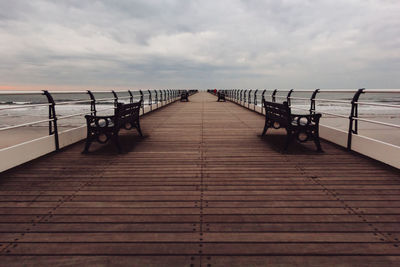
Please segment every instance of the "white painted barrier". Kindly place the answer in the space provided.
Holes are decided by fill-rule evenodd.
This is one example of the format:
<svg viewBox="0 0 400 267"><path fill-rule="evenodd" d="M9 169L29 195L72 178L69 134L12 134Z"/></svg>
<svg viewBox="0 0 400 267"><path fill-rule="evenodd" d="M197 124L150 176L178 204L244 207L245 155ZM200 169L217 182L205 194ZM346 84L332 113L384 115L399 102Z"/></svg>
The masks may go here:
<svg viewBox="0 0 400 267"><path fill-rule="evenodd" d="M86 138L87 132L87 127L88 126L84 125L77 128L67 130L59 133L59 147L62 148L77 142L85 138Z"/></svg>
<svg viewBox="0 0 400 267"><path fill-rule="evenodd" d="M367 156L371 158L376 159L387 164L400 169L400 147L380 141L363 136L352 134L352 150L353 150L359 153Z"/></svg>
<svg viewBox="0 0 400 267"><path fill-rule="evenodd" d="M343 147L347 147L347 143L348 133L345 131L324 125L320 124L319 131L320 137L326 140L339 145Z"/></svg>
<svg viewBox="0 0 400 267"><path fill-rule="evenodd" d="M1 172L19 165L37 158L52 152L56 150L54 137L52 134L51 136L47 136L26 142L6 148L0 150L0 158L2 159L0 163L0 172Z"/></svg>

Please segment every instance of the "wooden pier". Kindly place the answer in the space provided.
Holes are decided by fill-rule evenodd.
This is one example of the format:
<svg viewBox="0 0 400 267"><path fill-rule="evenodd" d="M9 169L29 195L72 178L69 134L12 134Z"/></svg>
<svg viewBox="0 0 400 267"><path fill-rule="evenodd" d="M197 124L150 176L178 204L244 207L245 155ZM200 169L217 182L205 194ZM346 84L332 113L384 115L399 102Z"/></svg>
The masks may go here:
<svg viewBox="0 0 400 267"><path fill-rule="evenodd" d="M57 266L61 265L104 266L124 265L135 266L358 266L400 266L400 177L399 172L367 158L352 153L326 142L321 143L325 153L317 154L313 143L302 145L293 143L287 155L281 153L285 136L276 132L260 138L265 118L230 102L216 102L217 97L206 93L199 93L189 98L190 102L178 102L144 116L141 121L144 138L140 138L135 131L124 132L122 137L125 153L118 155L112 143L105 146L93 145L91 154L82 155L82 142L4 173L0 177L0 266Z"/></svg>

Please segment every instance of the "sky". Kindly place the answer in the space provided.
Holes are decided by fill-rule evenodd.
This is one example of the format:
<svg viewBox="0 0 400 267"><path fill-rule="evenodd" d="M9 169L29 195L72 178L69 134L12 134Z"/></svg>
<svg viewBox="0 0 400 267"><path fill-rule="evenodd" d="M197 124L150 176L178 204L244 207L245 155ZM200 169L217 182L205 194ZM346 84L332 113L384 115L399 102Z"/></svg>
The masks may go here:
<svg viewBox="0 0 400 267"><path fill-rule="evenodd" d="M263 89L284 88L400 88L400 0L199 0L100 0L96 1L68 0L0 0L0 90L34 90L41 89L54 90L113 89L214 88L258 88Z"/></svg>

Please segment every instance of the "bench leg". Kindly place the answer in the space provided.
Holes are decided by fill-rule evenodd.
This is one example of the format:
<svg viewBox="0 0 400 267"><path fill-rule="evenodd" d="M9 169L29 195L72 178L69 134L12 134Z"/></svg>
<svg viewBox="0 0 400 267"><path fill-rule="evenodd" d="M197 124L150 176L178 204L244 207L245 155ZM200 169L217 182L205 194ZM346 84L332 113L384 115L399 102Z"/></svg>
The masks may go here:
<svg viewBox="0 0 400 267"><path fill-rule="evenodd" d="M267 119L265 122L264 128L262 134L263 137L266 133L269 127L269 124Z"/></svg>
<svg viewBox="0 0 400 267"><path fill-rule="evenodd" d="M290 143L292 142L294 135L290 132L288 132L287 135L285 144L284 149L285 153L286 152L288 148Z"/></svg>
<svg viewBox="0 0 400 267"><path fill-rule="evenodd" d="M114 142L117 148L118 152L119 153L123 152L122 151L118 136L118 135L117 133L114 137Z"/></svg>
<svg viewBox="0 0 400 267"><path fill-rule="evenodd" d="M319 138L319 134L318 131L314 133L314 142L317 148L317 152L323 152L323 150L322 150Z"/></svg>
<svg viewBox="0 0 400 267"><path fill-rule="evenodd" d="M265 126L263 130L262 135L263 137L266 133L269 127L266 125Z"/></svg>
<svg viewBox="0 0 400 267"><path fill-rule="evenodd" d="M140 136L143 137L143 136L140 125L140 121L138 120L136 123L136 127L138 131Z"/></svg>
<svg viewBox="0 0 400 267"><path fill-rule="evenodd" d="M92 141L88 139L87 138L85 145L84 151L81 153L85 154L89 152L89 149Z"/></svg>

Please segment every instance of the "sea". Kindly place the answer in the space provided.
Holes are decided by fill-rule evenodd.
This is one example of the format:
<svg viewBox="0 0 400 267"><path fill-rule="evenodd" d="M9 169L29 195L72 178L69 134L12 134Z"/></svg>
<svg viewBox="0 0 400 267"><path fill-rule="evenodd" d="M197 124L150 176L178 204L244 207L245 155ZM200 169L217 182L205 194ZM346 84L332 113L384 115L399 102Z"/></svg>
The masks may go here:
<svg viewBox="0 0 400 267"><path fill-rule="evenodd" d="M17 94L7 93L7 94L0 92L0 129L6 127L27 123L34 121L39 121L48 119L49 113L49 107L40 104L48 104L47 97L41 93ZM64 93L50 92L56 104L56 113L59 120L58 125L64 127L76 127L85 123L84 114L90 114L91 106L91 100L89 95L85 92L73 93ZM114 95L110 92L93 92L95 99L100 101L96 105L97 115L112 115L114 111ZM130 103L130 96L128 92L118 92L118 102ZM139 91L132 91L133 97L134 102L141 100ZM147 106L150 102L148 91L144 91L144 104ZM34 127L48 126L48 123L40 123L31 126ZM155 103L155 93L152 89L152 103ZM77 114L77 116L61 119L65 116L69 116ZM40 106L30 107L24 107L28 105L36 105L37 103ZM73 102L80 101L77 103Z"/></svg>
<svg viewBox="0 0 400 267"><path fill-rule="evenodd" d="M0 129L11 126L36 121L44 120L48 118L49 110L48 106L23 107L27 105L48 103L46 96L39 92L28 94L16 94L0 92ZM90 98L88 94L84 92L74 93L60 93L53 91L52 95L56 104L56 114L59 119L58 124L61 127L71 128L85 124L84 114L90 114ZM361 94L359 102L393 105L398 107L389 107L366 105L359 105L359 117L371 119L388 123L400 124L400 94L398 91L393 93L369 93ZM316 99L316 111L322 113L324 119L335 118L334 114L348 117L351 109L351 101L355 91L351 93L339 91L334 93L321 90ZM112 92L92 92L97 100L101 100L96 105L98 111L98 115L109 115L113 114L114 99ZM292 92L291 107L298 113L306 113L310 108L310 99L312 91L308 92ZM155 90L150 90L152 97L151 102L149 96L149 91L143 91L144 95L144 105L155 103ZM117 93L120 102L130 102L128 91ZM279 91L276 95L276 101L281 102L286 101L287 91ZM256 95L257 99L257 105L261 107L262 90L258 90ZM141 97L139 91L132 91L134 97L134 101L138 101ZM33 127L47 127L49 123L41 123L30 126ZM320 99L345 101L347 103L341 103L322 101ZM266 91L265 96L266 100L270 100L272 91ZM250 94L251 103L254 103L254 89ZM343 122L339 125L347 125L349 120L342 118ZM61 117L77 114L80 114L76 116L63 119ZM72 103L75 101L81 101L86 99L87 102ZM294 99L297 98L306 98L307 100ZM14 109L2 109L12 107ZM373 127L372 124L367 127Z"/></svg>

